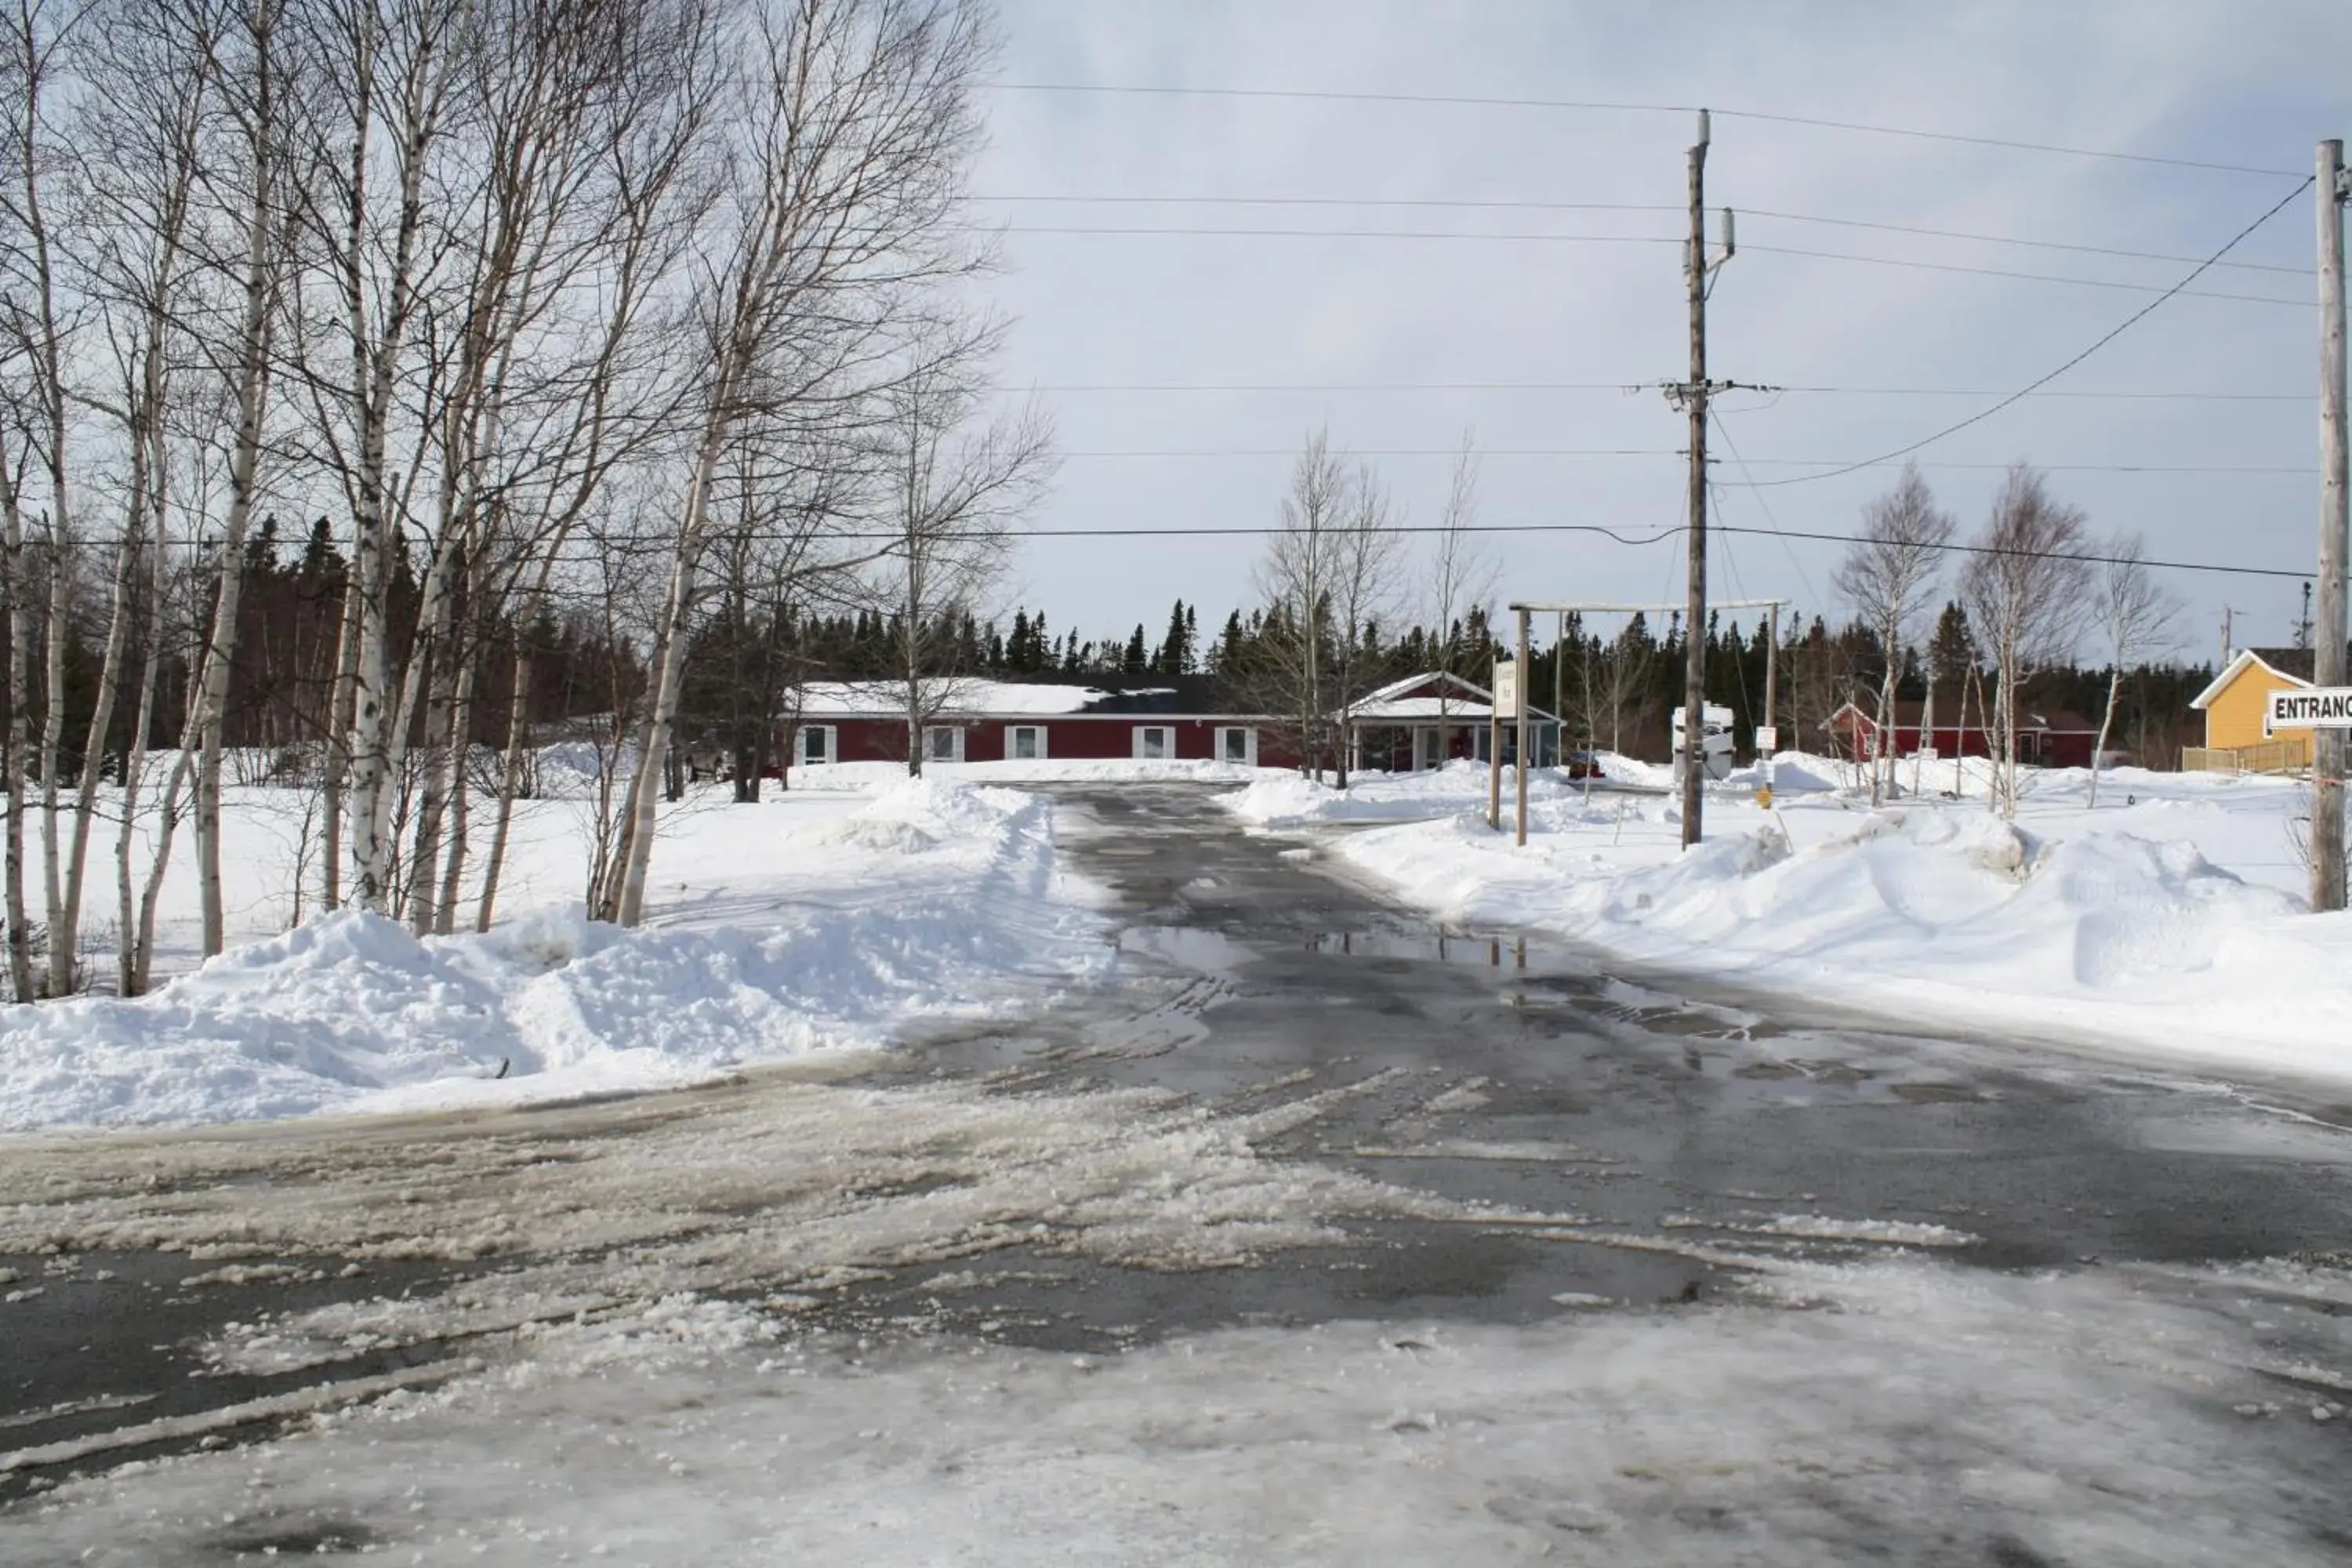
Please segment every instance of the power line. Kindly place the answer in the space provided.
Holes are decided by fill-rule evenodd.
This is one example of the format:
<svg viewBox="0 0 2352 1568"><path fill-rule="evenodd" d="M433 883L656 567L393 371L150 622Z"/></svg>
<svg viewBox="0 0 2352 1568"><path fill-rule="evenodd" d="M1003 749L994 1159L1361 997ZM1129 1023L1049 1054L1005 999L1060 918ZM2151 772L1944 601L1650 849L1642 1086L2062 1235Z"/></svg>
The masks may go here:
<svg viewBox="0 0 2352 1568"><path fill-rule="evenodd" d="M1239 226L1017 225L968 226L972 232L1055 237L1334 239L1472 243L1681 246L1685 242L1673 237L1538 233L1466 232L1436 230L1243 227ZM2009 269L1767 245L1743 244L1741 251L2137 292L2310 309L2312 301L2126 281L2032 273Z"/></svg>
<svg viewBox="0 0 2352 1568"><path fill-rule="evenodd" d="M1288 531L1280 524L1226 525L1102 526L1016 530L1008 536L1013 540L1267 537ZM1650 547L1678 539L1687 531L1681 523L1664 526L1645 536L1630 536L1618 527L1592 524L1542 522L1466 524L1465 531L1482 534L1594 534L1630 547ZM2307 569L2278 569L2247 565L2138 557L2138 563L2151 568L2300 580L2311 575ZM1953 553L2024 556L2092 563L2122 563L2126 558L2093 552L2047 552L1950 542L1934 547ZM1854 536L1827 531L1712 524L1726 532L1843 544L1863 542ZM826 536L834 540L878 542L901 538L897 532L849 532ZM1400 524L1391 531L1402 536L1446 532L1446 524ZM957 539L994 538L998 535L953 535Z"/></svg>
<svg viewBox="0 0 2352 1568"><path fill-rule="evenodd" d="M2294 190L2231 237L2210 257L2183 277L2172 289L2141 308L2105 334L2049 373L1978 413L1919 440L1871 459L1820 474L1756 483L1758 488L1813 481L1904 457L2000 413L2078 365L2149 315L2284 208L2315 183L2308 175Z"/></svg>
<svg viewBox="0 0 2352 1568"><path fill-rule="evenodd" d="M2159 293L2166 300L2175 296L2288 306L2309 310L2314 306L2311 300L2197 289L2118 280L2042 274L1912 258L1874 257L1807 248L1748 243L1741 246L1741 251L1816 259L1825 259L1912 269L1999 278L2126 291Z"/></svg>
<svg viewBox="0 0 2352 1568"><path fill-rule="evenodd" d="M1644 102L1384 92L1055 82L997 82L995 90L1042 94L1150 96L1526 109L1576 111L1691 115L1703 106ZM2284 178L2299 176L2298 171L1900 127L1751 110L1715 109L1711 112L1722 118L2018 151L2082 157L2217 173Z"/></svg>
<svg viewBox="0 0 2352 1568"><path fill-rule="evenodd" d="M2313 465L2153 464L2051 462L2033 465L2050 472L2308 476L2315 471ZM1296 459L1296 447L1237 447L1081 449L1060 452L1063 458L1087 460L1150 460ZM1559 448L1481 447L1479 456L1512 458L1600 459L1686 458L1683 448ZM1861 468L1896 466L1892 458L1857 461L1780 458L1753 459L1752 467L1815 468L1847 473ZM1459 455L1454 447L1349 448L1348 457L1384 458L1450 458ZM2006 471L2011 462L1954 460L1927 463L1924 468L1958 471ZM1763 480L1755 483L1769 487L1794 480Z"/></svg>
<svg viewBox="0 0 2352 1568"><path fill-rule="evenodd" d="M1628 380L1620 382L1502 381L1265 383L1049 383L1031 384L1001 384L991 389L998 392L1066 395L1265 395L1358 393L1374 394L1604 392L1629 395L1651 390L1647 383ZM2315 394L2169 390L2048 390L2028 395L2041 399L2310 403ZM1773 395L1927 397L1994 397L2007 395L1998 389L1808 385L1774 385Z"/></svg>
<svg viewBox="0 0 2352 1568"><path fill-rule="evenodd" d="M1674 204L1452 198L1387 197L1022 194L978 195L971 199L981 204L1129 206L1211 206L1650 213L1682 211ZM2179 264L2194 263L2199 258L2189 255L1923 226L1888 222L1739 207L1738 216L2074 253ZM2216 265L2231 269L2307 278L2308 268L2285 265L2226 260Z"/></svg>
<svg viewBox="0 0 2352 1568"><path fill-rule="evenodd" d="M1788 213L1739 207L1738 216L1941 238L2177 264L2193 263L2200 259L2194 256L2016 237L1949 230L1878 221ZM2284 265L2240 261L2218 261L2216 268L2308 278L2310 268Z"/></svg>

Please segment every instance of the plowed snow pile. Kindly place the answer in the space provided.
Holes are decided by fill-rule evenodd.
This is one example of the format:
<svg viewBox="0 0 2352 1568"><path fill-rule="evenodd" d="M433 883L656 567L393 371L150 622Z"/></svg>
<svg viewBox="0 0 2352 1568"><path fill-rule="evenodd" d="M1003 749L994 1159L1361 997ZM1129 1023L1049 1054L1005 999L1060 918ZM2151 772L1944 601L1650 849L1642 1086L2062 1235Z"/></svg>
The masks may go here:
<svg viewBox="0 0 2352 1568"><path fill-rule="evenodd" d="M351 1109L399 1109L664 1086L823 1047L881 1045L894 1026L919 1014L985 1010L1015 976L1073 975L1097 961L1087 893L1057 874L1048 804L1026 794L913 781L843 815L812 820L712 812L688 824L671 864L689 870L721 856L733 873L698 900L672 900L659 926L630 932L552 909L530 912L486 934L419 939L381 916L341 912L227 952L144 998L82 1000L0 1012L0 1126L230 1120Z"/></svg>
<svg viewBox="0 0 2352 1568"><path fill-rule="evenodd" d="M2352 1031L2352 916L2309 916L2294 888L2304 876L2293 833L2301 796L2289 782L2111 772L2094 812L2082 773L2032 774L2017 824L2004 822L1979 800L1921 796L1879 809L1830 790L1837 765L1798 758L1780 768L1781 810L1766 813L1737 781L1709 794L1706 843L1683 852L1675 803L1664 795L1602 789L1587 796L1548 773L1532 778L1529 843L1513 847L1507 774L1503 832L1486 827L1485 773L1461 769L1365 785L1361 801L1297 781L1257 784L1226 804L1256 822L1304 824L1398 814L1408 798L1428 820L1340 836L1337 849L1450 921L1546 925L1636 960L1872 1008L1907 1020L2064 1032L2155 1053L2301 1072L2352 1076L2338 1043Z"/></svg>

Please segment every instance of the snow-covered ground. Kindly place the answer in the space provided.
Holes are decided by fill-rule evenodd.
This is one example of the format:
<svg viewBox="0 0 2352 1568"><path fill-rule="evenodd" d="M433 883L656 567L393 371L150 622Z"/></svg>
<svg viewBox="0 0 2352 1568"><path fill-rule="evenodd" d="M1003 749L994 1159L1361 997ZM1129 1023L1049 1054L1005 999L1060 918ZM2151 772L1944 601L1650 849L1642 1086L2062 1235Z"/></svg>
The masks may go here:
<svg viewBox="0 0 2352 1568"><path fill-rule="evenodd" d="M820 1047L876 1045L914 1016L1032 1005L1040 977L1050 985L1102 963L1095 891L1060 871L1048 803L1013 790L899 775L856 791L802 788L741 807L705 791L667 811L651 866L648 928L628 933L579 916L587 841L584 802L556 799L524 803L498 925L490 933L418 940L383 918L336 912L290 929L303 797L256 787L230 794L224 857L238 942L216 960L132 1002L97 997L0 1011L0 1127L271 1117L330 1110L394 1110L671 1085ZM194 943L193 876L171 882L167 955Z"/></svg>
<svg viewBox="0 0 2352 1568"><path fill-rule="evenodd" d="M953 1340L892 1342L790 1333L742 1308L677 1300L622 1325L554 1327L534 1358L440 1390L401 1393L258 1447L130 1466L69 1484L9 1519L8 1561L141 1565L327 1541L422 1564L859 1563L863 1564L1556 1563L1790 1565L1851 1561L2295 1565L2330 1562L2344 1444L2339 1373L2280 1350L2285 1334L2327 1332L2341 1283L2275 1267L2180 1278L2002 1277L1905 1260L1846 1267L1780 1266L1715 1308L1597 1310L1586 1301L1530 1327L1366 1322L1229 1331L1105 1356L1065 1355ZM2259 1294L2263 1324L2227 1309Z"/></svg>
<svg viewBox="0 0 2352 1568"><path fill-rule="evenodd" d="M1988 812L1980 767L1929 769L1921 793L1873 811L1833 761L1794 755L1777 763L1775 808L1757 805L1752 769L1709 791L1706 844L1686 855L1664 769L1612 758L1601 788L1548 773L1530 778L1529 844L1518 849L1510 836L1514 780L1506 775L1504 831L1486 828L1487 773L1479 766L1361 782L1344 795L1295 778L1260 782L1225 800L1245 820L1281 830L1377 818L1419 818L1339 836L1334 849L1448 922L1526 924L1557 930L1634 961L1863 1007L1927 1026L1978 1026L2084 1038L2155 1055L2300 1074L2352 1077L2352 915L2307 915L2297 827L2306 797L2293 780L2121 770L2105 774L2095 810L2084 772L2028 770L2014 826Z"/></svg>

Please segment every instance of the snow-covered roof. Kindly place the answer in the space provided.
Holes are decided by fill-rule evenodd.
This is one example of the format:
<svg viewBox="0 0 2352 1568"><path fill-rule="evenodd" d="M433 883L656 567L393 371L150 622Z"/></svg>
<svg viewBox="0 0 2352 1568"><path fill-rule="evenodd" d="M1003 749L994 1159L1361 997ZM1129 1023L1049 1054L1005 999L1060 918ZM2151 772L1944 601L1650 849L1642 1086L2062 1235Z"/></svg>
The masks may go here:
<svg viewBox="0 0 2352 1568"><path fill-rule="evenodd" d="M1359 722L1449 721L1469 722L1488 719L1493 711L1491 692L1460 677L1444 671L1427 671L1393 681L1370 693L1349 710ZM1549 723L1554 716L1530 704L1529 719ZM1429 688L1444 688L1456 695L1415 695Z"/></svg>
<svg viewBox="0 0 2352 1568"><path fill-rule="evenodd" d="M2189 701L2191 710L2202 710L2252 666L2257 665L2292 688L2307 689L2313 684L2308 680L2279 669L2252 648L2242 649L2226 665L2210 684Z"/></svg>
<svg viewBox="0 0 2352 1568"><path fill-rule="evenodd" d="M1076 714L1120 694L1082 685L1009 682L973 679L947 682L927 693L925 705L935 711L952 715L1024 717ZM881 717L904 710L906 689L901 681L813 681L803 689L800 715L804 720ZM1141 695L1143 689L1132 689L1122 695Z"/></svg>

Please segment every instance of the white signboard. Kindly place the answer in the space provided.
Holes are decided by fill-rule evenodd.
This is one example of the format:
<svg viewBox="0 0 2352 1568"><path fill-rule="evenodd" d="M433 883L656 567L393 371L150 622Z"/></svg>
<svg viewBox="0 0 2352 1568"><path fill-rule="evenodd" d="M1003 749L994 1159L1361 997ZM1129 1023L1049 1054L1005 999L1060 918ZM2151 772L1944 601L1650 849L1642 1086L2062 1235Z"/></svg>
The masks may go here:
<svg viewBox="0 0 2352 1568"><path fill-rule="evenodd" d="M1769 753L1777 750L1777 726L1759 725L1755 731L1755 745L1759 753Z"/></svg>
<svg viewBox="0 0 2352 1568"><path fill-rule="evenodd" d="M2265 735L2279 730L2352 729L2352 688L2316 688L2270 691L2267 695L2264 726Z"/></svg>
<svg viewBox="0 0 2352 1568"><path fill-rule="evenodd" d="M1519 700L1519 669L1517 660L1499 660L1494 663L1492 687L1495 712L1498 715L1516 715Z"/></svg>

